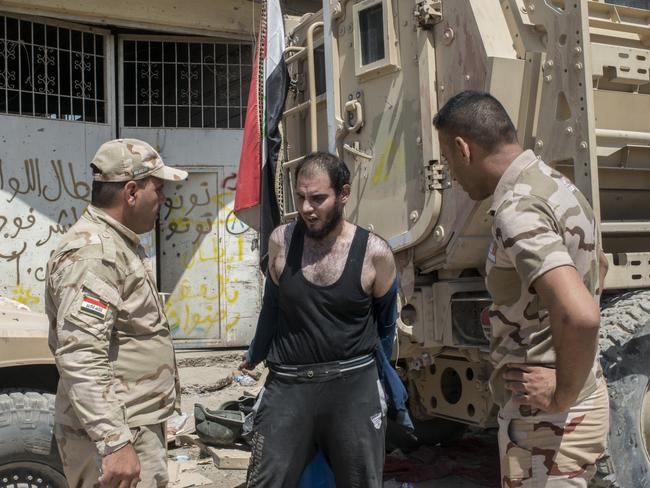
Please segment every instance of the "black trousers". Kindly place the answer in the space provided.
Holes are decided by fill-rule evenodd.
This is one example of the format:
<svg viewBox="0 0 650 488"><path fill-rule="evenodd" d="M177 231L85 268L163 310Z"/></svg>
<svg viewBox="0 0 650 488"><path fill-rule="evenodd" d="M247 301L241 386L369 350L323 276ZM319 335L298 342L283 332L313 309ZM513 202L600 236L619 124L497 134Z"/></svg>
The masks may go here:
<svg viewBox="0 0 650 488"><path fill-rule="evenodd" d="M247 488L296 488L303 471L320 449L334 472L337 488L381 488L382 482L386 420L386 405L383 388L378 378L375 362L363 368L326 377L312 378L290 378L271 372L260 395L254 419L254 429L252 453L247 478Z"/></svg>

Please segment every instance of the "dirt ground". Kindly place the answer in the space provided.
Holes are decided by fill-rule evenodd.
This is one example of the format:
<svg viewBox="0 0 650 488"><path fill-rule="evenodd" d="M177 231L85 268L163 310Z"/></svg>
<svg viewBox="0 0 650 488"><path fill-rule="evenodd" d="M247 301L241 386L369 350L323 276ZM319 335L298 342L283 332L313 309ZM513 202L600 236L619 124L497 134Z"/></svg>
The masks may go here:
<svg viewBox="0 0 650 488"><path fill-rule="evenodd" d="M448 450L438 447L418 451L421 459L436 459L419 474L431 480L417 482L409 479L409 467L399 463L410 461L399 459L401 453L395 453L398 457L391 457L393 470L401 481L385 480L384 488L414 487L419 488L472 488L496 486L494 468L496 443L492 432L469 432L458 447ZM182 388L182 411L189 416L184 430L193 431L194 417L194 404L199 403L209 408L218 409L224 402L236 399L246 392L256 394L262 386L264 375L252 385L243 386L229 378L240 373L236 370L243 351L228 350L224 351L176 351ZM196 445L187 443L186 436L183 442L177 440L170 444L169 454L172 488L188 488L192 486L203 486L207 488L241 488L245 486L246 471L242 469L218 469L211 458ZM241 458L248 455L244 446L235 453ZM255 373L263 373L259 366ZM491 473L484 475L483 470ZM436 479L431 479L432 472ZM487 446L481 449L476 446Z"/></svg>

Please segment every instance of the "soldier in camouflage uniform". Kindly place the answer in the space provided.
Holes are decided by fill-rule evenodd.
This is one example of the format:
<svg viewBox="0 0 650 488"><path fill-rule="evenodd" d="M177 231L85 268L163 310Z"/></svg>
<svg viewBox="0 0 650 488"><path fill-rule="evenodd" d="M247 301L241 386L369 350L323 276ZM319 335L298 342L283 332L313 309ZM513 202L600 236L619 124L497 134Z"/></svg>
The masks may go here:
<svg viewBox="0 0 650 488"><path fill-rule="evenodd" d="M153 268L137 236L152 229L164 199L163 180L183 180L188 173L164 165L158 153L147 143L133 139L108 141L101 146L91 164L93 171L92 203L64 236L48 262L46 282L46 310L50 323L49 345L55 357L60 377L56 399L55 434L69 485L73 488L104 485L118 487L161 487L167 485L165 422L180 405L178 376L169 328L162 304L157 294Z"/></svg>
<svg viewBox="0 0 650 488"><path fill-rule="evenodd" d="M523 151L517 142L514 126L500 103L489 94L469 91L458 94L447 102L433 120L439 134L440 146L454 177L473 200L483 200L491 195L492 239L486 261L486 284L493 302L488 311L491 340L490 354L494 369L490 382L495 401L501 407L498 419L502 487L586 487L595 470L595 462L605 449L609 417L607 388L598 362L597 337L600 316L598 303L606 268L600 245L596 218L586 199L568 179L542 162L531 150Z"/></svg>

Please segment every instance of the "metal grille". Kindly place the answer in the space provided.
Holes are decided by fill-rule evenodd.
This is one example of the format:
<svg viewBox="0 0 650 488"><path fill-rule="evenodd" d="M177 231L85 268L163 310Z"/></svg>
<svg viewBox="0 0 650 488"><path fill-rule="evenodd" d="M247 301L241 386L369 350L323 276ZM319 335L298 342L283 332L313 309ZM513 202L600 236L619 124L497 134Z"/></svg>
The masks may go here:
<svg viewBox="0 0 650 488"><path fill-rule="evenodd" d="M0 16L0 113L4 113L87 122L105 122L104 59L104 35L16 18Z"/></svg>
<svg viewBox="0 0 650 488"><path fill-rule="evenodd" d="M123 126L128 127L154 127L243 128L249 87L251 77L252 45L244 43L167 42L151 40L123 40Z"/></svg>

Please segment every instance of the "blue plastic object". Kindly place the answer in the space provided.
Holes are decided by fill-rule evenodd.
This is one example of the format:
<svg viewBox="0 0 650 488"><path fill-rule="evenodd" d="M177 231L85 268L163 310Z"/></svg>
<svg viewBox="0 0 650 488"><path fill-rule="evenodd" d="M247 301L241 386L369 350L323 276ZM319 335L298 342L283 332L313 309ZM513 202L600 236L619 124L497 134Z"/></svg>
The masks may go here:
<svg viewBox="0 0 650 488"><path fill-rule="evenodd" d="M322 453L320 451L305 469L299 482L298 488L336 488L334 476L332 471Z"/></svg>

